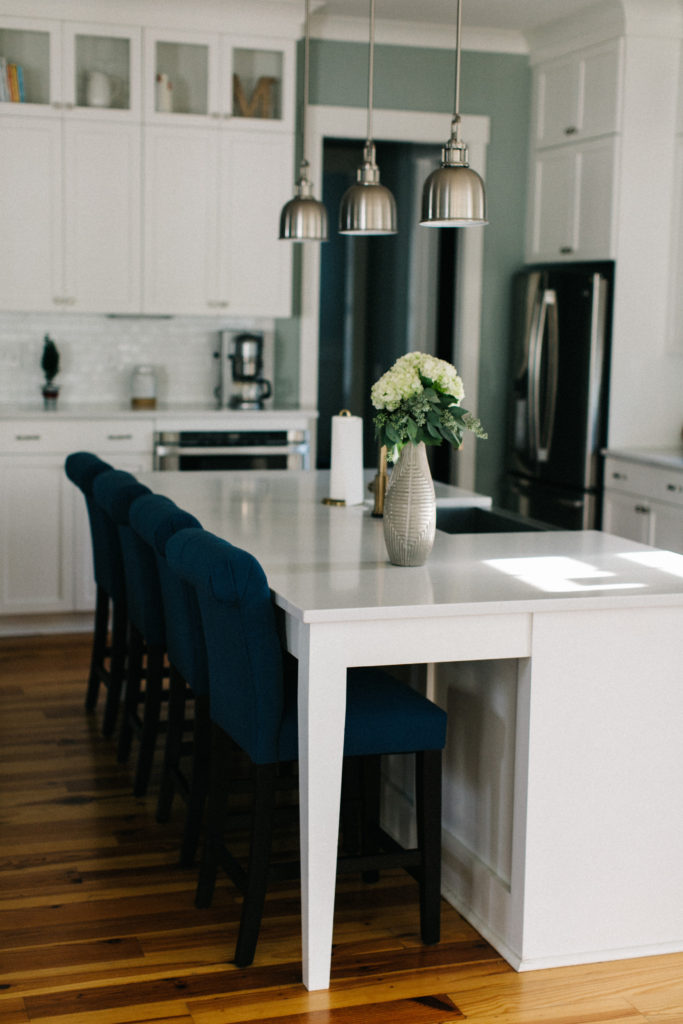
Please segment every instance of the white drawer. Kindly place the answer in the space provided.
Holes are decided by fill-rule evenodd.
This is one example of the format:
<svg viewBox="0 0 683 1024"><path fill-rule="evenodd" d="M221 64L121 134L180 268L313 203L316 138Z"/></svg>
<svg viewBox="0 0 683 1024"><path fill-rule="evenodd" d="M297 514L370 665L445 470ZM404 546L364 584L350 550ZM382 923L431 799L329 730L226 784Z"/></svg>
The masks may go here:
<svg viewBox="0 0 683 1024"><path fill-rule="evenodd" d="M49 422L44 419L7 421L0 423L0 452L13 454L50 453L66 455L73 451L86 450L99 455L134 452L151 453L153 446L153 425L152 421L120 420L64 420Z"/></svg>
<svg viewBox="0 0 683 1024"><path fill-rule="evenodd" d="M673 469L607 457L605 463L604 487L613 490L683 506L683 473Z"/></svg>

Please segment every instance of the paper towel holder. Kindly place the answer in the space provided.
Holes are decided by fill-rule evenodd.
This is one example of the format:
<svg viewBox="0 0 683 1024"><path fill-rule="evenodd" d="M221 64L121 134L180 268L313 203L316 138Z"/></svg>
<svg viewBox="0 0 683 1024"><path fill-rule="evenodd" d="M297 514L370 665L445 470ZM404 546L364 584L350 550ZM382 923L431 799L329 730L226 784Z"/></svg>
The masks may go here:
<svg viewBox="0 0 683 1024"><path fill-rule="evenodd" d="M341 507L345 507L347 502L343 499L337 499L329 497L326 497L321 500L322 504L330 506ZM351 410L345 409L341 409L338 415L341 416L352 416Z"/></svg>

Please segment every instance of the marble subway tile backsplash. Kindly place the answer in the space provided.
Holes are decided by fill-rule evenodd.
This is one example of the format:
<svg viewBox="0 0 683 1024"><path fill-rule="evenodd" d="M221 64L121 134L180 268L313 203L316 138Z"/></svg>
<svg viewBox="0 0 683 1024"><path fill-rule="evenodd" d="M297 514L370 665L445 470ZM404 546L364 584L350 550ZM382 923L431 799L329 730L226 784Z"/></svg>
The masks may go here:
<svg viewBox="0 0 683 1024"><path fill-rule="evenodd" d="M218 362L214 357L220 330L272 330L272 321L244 323L200 318L113 318L92 315L0 314L0 405L24 405L42 408L41 388L44 378L40 366L44 334L50 334L60 352L60 370L56 382L60 388L60 404L70 405L99 403L129 405L132 373L136 365L152 364L156 372L159 404L210 404L218 381Z"/></svg>

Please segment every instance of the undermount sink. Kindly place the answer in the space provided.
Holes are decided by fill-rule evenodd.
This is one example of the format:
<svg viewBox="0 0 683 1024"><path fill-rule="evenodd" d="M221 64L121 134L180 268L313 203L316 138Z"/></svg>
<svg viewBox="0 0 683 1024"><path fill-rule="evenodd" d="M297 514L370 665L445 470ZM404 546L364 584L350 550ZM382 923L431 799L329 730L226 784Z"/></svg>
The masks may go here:
<svg viewBox="0 0 683 1024"><path fill-rule="evenodd" d="M463 533L463 534L517 532L531 532L556 529L549 524L523 517L510 511L497 508L436 506L436 525L437 529L450 534Z"/></svg>

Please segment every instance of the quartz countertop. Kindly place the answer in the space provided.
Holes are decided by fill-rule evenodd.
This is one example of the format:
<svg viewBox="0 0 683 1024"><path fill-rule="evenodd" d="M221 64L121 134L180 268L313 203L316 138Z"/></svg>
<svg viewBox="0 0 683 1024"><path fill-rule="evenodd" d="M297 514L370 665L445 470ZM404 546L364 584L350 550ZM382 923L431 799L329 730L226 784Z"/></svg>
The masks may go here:
<svg viewBox="0 0 683 1024"><path fill-rule="evenodd" d="M655 448L608 448L603 450L602 454L607 457L632 461L643 464L683 470L683 445Z"/></svg>
<svg viewBox="0 0 683 1024"><path fill-rule="evenodd" d="M279 423L299 422L303 419L317 418L318 412L314 409L269 408L261 410L238 410L227 408L217 408L213 405L174 405L158 404L155 409L132 409L129 405L101 403L90 405L64 403L60 401L57 409L47 411L37 404L0 406L0 420L76 420L125 419L154 420L163 429L172 429L179 424L193 430L192 424L198 421L203 423L254 427L275 420Z"/></svg>

